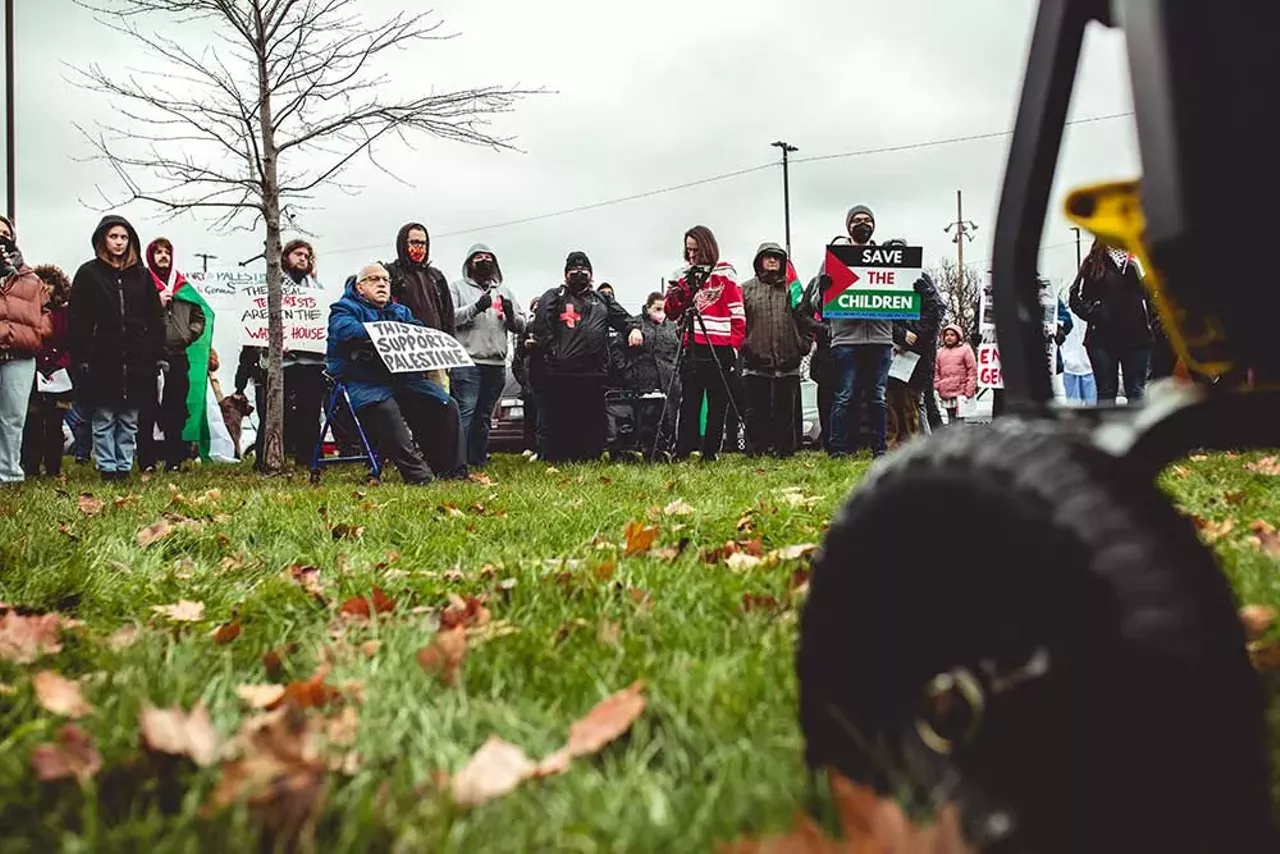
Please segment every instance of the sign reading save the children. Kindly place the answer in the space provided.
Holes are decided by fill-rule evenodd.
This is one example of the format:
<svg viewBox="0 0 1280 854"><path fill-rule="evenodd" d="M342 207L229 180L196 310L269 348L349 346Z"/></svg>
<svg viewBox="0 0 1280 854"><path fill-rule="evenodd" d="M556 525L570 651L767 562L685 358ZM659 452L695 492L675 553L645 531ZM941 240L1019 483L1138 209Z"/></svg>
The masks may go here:
<svg viewBox="0 0 1280 854"><path fill-rule="evenodd" d="M420 372L474 365L473 361L463 346L452 336L441 331L417 325L391 321L364 322L365 328L384 363L392 373Z"/></svg>
<svg viewBox="0 0 1280 854"><path fill-rule="evenodd" d="M827 247L824 272L830 279L830 285L823 294L823 318L873 320L911 320L920 318L921 296L914 291L914 284L922 275L923 247L834 244Z"/></svg>

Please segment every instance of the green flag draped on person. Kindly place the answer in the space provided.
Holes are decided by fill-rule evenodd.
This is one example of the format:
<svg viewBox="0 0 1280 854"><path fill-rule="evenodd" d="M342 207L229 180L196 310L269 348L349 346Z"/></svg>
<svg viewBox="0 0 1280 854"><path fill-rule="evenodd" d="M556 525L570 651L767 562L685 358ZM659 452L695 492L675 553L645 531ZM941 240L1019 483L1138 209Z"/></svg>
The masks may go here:
<svg viewBox="0 0 1280 854"><path fill-rule="evenodd" d="M210 458L211 434L207 410L209 375L209 359L213 340L215 316L210 306L189 282L184 281L175 293L174 299L188 302L197 305L203 310L206 320L203 332L187 349L190 382L187 400L187 417L182 436L184 442L196 442L201 460L208 462Z"/></svg>

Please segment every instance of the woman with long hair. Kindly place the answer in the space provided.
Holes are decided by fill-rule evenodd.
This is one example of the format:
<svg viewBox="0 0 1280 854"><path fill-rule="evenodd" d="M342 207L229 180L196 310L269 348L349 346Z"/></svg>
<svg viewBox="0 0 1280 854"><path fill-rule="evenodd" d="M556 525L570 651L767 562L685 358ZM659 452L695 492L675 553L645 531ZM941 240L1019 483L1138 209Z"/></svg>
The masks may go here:
<svg viewBox="0 0 1280 854"><path fill-rule="evenodd" d="M676 458L686 458L700 446L704 462L714 460L719 453L724 433L726 409L731 401L719 371L732 383L732 374L736 369L736 351L745 341L746 325L742 291L737 281L734 267L720 258L718 243L709 228L699 225L688 230L684 236L685 265L676 274L665 295L664 308L667 317L679 323L690 307L695 312L692 327L680 344L686 348L681 367L682 394L677 432ZM698 437L703 396L707 398L706 430Z"/></svg>
<svg viewBox="0 0 1280 854"><path fill-rule="evenodd" d="M1111 249L1096 239L1070 290L1070 307L1088 326L1084 341L1096 382L1097 400L1100 404L1115 403L1120 387L1119 373L1123 374L1124 391L1127 401L1136 402L1143 397L1152 352L1154 312L1137 267L1129 253L1123 250Z"/></svg>

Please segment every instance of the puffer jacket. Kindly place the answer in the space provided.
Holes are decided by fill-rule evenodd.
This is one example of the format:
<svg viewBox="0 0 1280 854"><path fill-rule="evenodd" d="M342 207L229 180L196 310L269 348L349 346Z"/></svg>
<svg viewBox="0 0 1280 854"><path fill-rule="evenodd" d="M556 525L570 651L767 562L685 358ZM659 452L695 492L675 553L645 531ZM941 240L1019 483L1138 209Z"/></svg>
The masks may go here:
<svg viewBox="0 0 1280 854"><path fill-rule="evenodd" d="M977 392L977 375L976 360L973 349L964 339L963 330L956 324L950 324L943 328L943 333L949 330L957 335L958 343L954 346L942 346L938 348L934 366L934 386L939 396L946 401L962 396L974 398Z"/></svg>
<svg viewBox="0 0 1280 854"><path fill-rule="evenodd" d="M355 276L348 280L343 297L331 306L327 337L326 365L329 373L344 379L353 409L357 411L390 398L400 391L408 391L424 395L442 404L447 404L450 398L441 386L426 379L423 373L392 373L377 352L364 325L368 322L391 321L425 327L405 305L393 302L379 308L357 293Z"/></svg>
<svg viewBox="0 0 1280 854"><path fill-rule="evenodd" d="M793 310L785 274L787 258L785 250L777 243L767 242L760 245L752 263L757 276L742 285L746 323L746 336L741 350L744 372L752 374L787 375L796 373L809 349L812 323L801 310ZM767 253L781 257L783 276L776 284L762 281L762 260Z"/></svg>
<svg viewBox="0 0 1280 854"><path fill-rule="evenodd" d="M619 335L617 347L613 350L624 364L623 375L626 387L638 390L650 391L655 389L668 390L680 347L678 326L669 319L660 324L654 322L645 312L640 315L640 328L644 342L640 348L630 348Z"/></svg>
<svg viewBox="0 0 1280 854"><path fill-rule="evenodd" d="M0 360L33 358L41 348L43 341L52 334L50 318L44 308L45 302L43 281L29 268L24 265L4 280L0 290Z"/></svg>

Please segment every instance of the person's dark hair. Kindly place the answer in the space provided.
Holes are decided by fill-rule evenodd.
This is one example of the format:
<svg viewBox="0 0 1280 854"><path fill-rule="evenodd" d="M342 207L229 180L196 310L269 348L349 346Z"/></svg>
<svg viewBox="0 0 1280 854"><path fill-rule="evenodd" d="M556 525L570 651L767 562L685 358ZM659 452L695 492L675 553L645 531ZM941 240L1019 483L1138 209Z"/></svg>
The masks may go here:
<svg viewBox="0 0 1280 854"><path fill-rule="evenodd" d="M665 300L664 294L660 292L655 291L648 294L644 304L644 308L647 309L656 302L662 304Z"/></svg>
<svg viewBox="0 0 1280 854"><path fill-rule="evenodd" d="M685 238L693 237L698 244L698 253L694 260L695 264L714 266L720 261L720 254L718 244L714 235L708 227L702 225L698 225L689 229L685 234Z"/></svg>
<svg viewBox="0 0 1280 854"><path fill-rule="evenodd" d="M305 248L310 252L310 257L307 270L306 275L315 277L317 261L315 250L312 244L306 240L298 239L294 239L285 244L281 253L281 260L282 264L287 263L288 256L294 251L299 248Z"/></svg>
<svg viewBox="0 0 1280 854"><path fill-rule="evenodd" d="M1108 248L1099 240L1095 239L1081 266L1081 273L1086 281L1095 282L1101 279L1106 274L1109 257Z"/></svg>
<svg viewBox="0 0 1280 854"><path fill-rule="evenodd" d="M71 282L67 275L60 267L50 264L36 266L32 271L51 289L50 302L53 306L58 307L66 304L70 294Z"/></svg>

